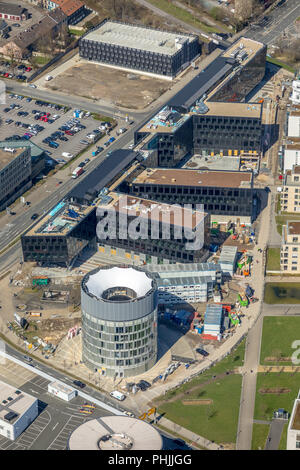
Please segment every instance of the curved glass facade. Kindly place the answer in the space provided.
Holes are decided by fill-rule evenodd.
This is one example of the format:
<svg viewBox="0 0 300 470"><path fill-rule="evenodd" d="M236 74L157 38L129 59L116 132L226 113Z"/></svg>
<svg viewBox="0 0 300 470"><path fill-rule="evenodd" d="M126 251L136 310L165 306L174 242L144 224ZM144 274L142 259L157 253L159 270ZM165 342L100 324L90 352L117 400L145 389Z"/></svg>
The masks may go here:
<svg viewBox="0 0 300 470"><path fill-rule="evenodd" d="M99 319L82 310L83 346L83 355L84 361L89 368L96 369L104 375L111 376L127 377L140 374L151 368L155 364L157 357L157 308L155 310L144 317L131 321L125 321L111 322Z"/></svg>

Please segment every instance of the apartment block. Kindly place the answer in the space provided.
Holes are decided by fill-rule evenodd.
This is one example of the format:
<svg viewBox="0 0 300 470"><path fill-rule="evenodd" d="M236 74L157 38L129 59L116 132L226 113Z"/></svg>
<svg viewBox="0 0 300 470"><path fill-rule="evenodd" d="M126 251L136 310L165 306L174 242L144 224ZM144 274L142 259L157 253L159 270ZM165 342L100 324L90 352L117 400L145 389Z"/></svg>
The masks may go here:
<svg viewBox="0 0 300 470"><path fill-rule="evenodd" d="M287 170L285 174L284 183L281 194L280 198L281 204L281 210L285 212L300 212L300 166L294 164L292 170Z"/></svg>
<svg viewBox="0 0 300 470"><path fill-rule="evenodd" d="M287 224L282 227L282 239L280 257L280 269L286 273L294 273L300 272L300 259L299 255L300 251L300 221L288 221Z"/></svg>

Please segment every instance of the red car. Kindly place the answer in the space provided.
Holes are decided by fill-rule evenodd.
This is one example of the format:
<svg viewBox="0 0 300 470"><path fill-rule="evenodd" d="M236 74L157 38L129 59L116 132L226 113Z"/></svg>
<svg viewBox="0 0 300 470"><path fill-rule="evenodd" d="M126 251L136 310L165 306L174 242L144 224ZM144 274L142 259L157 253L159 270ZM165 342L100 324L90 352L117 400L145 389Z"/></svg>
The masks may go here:
<svg viewBox="0 0 300 470"><path fill-rule="evenodd" d="M66 129L65 134L72 136L75 134L71 131L69 130L68 129L67 131Z"/></svg>
<svg viewBox="0 0 300 470"><path fill-rule="evenodd" d="M5 78L9 77L9 73L5 73L4 76Z"/></svg>
<svg viewBox="0 0 300 470"><path fill-rule="evenodd" d="M28 67L24 70L27 72L31 71L33 69L30 67Z"/></svg>

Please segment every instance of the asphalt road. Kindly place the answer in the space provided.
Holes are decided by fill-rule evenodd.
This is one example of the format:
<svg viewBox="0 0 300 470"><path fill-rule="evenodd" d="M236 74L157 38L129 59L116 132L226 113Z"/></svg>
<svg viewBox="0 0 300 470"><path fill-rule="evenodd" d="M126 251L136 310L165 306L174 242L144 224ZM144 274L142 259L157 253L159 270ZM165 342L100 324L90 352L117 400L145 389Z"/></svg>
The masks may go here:
<svg viewBox="0 0 300 470"><path fill-rule="evenodd" d="M266 15L266 20L261 20L254 24L246 31L244 35L255 40L263 42L268 45L273 44L281 35L300 15L300 4L299 0L286 0L283 4L275 8L273 11Z"/></svg>

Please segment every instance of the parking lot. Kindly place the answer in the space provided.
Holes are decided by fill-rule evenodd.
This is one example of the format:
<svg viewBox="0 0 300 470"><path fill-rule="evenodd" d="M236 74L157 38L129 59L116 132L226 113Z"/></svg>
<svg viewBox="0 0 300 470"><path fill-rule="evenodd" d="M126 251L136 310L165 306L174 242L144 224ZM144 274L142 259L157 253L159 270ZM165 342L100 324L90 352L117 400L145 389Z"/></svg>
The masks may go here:
<svg viewBox="0 0 300 470"><path fill-rule="evenodd" d="M7 138L14 136L18 141L20 137L30 140L45 150L51 158L61 160L63 152L68 153L74 156L81 152L94 141L86 137L91 134L98 136L106 133L106 130L98 130L101 123L86 112L82 118L74 118L74 110L50 103L43 104L38 100L11 94L6 96L6 105L0 105L0 110L2 117L2 121L0 127L0 140L7 140ZM50 143L45 142L49 138Z"/></svg>

